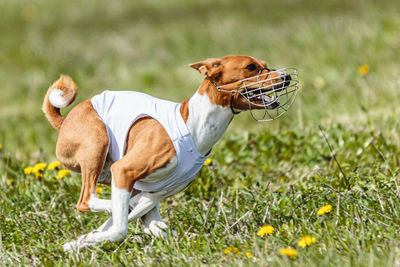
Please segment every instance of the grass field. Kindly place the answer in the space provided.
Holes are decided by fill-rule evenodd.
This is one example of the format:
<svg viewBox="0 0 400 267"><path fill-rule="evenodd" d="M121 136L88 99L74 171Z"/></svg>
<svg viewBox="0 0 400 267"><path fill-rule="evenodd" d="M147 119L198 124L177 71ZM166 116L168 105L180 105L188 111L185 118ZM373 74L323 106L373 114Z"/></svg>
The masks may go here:
<svg viewBox="0 0 400 267"><path fill-rule="evenodd" d="M0 81L0 261L0 265L154 265L173 266L226 265L263 266L267 265L354 266L400 266L400 110L398 106L400 102L400 6L396 0L378 1L301 1L221 0L185 1L181 0L121 1L50 1L2 0L0 4ZM47 122L40 109L43 97L49 85L62 73L71 75L79 86L77 103L105 89L143 91L158 97L178 101L190 97L202 80L201 75L186 65L211 57L218 57L229 54L247 54L266 60L271 67L298 67L301 86L297 101L285 117L270 123L255 123L248 114L240 114L211 154L212 165L203 167L195 182L185 191L161 203L161 214L177 235L155 240L143 233L140 223L131 223L127 238L121 243L106 243L73 255L63 253L62 244L96 228L107 218L107 214L79 213L74 207L79 197L81 180L79 174L70 174L60 180L56 178L57 172L46 168L43 179L24 174L24 167L56 160L54 150L57 133ZM298 240L307 235L315 238L316 242L305 248L298 247ZM256 234L263 225L272 225L275 232L262 237ZM292 258L279 253L280 248L296 248L298 255ZM318 209L331 204L332 209L328 214L317 215ZM102 186L101 198L110 198L110 190Z"/></svg>

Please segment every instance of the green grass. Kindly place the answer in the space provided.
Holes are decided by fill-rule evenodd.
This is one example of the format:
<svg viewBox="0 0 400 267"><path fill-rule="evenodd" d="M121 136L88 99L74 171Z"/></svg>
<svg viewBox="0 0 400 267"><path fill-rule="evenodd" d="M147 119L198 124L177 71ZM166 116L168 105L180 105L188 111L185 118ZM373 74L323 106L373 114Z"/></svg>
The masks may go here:
<svg viewBox="0 0 400 267"><path fill-rule="evenodd" d="M399 186L400 161L399 78L400 7L396 1L290 1L268 2L259 0L243 1L185 1L181 0L136 2L132 1L17 1L5 0L0 3L2 11L0 18L0 143L4 146L0 151L0 262L4 265L179 265L233 265L258 266L273 265L351 266L396 265L400 256L399 222L400 204ZM79 86L77 103L105 89L144 91L158 97L178 101L191 96L202 80L202 76L186 65L210 57L219 57L228 54L248 54L265 60L272 67L298 67L301 89L295 104L285 117L271 123L255 123L247 113L239 115L212 153L213 165L202 169L195 182L185 191L164 201L161 206L161 213L167 222L178 234L163 240L153 239L143 233L140 224L132 223L127 238L121 243L105 243L75 255L65 254L61 248L62 244L96 228L107 218L106 214L79 213L74 207L80 193L80 177L76 173L58 181L53 171L46 171L43 180L23 174L23 168L37 162L55 160L54 148L57 135L40 111L41 102L49 85L62 73L71 75ZM278 248L295 246L303 235L315 236L317 242L308 248L298 249L299 254L294 260L279 254ZM257 230L266 223L274 226L277 232L267 237L257 237ZM329 215L317 216L317 209L329 203L334 208ZM369 64L370 70L364 77L357 74L360 64ZM320 130L319 125L323 128L337 158L336 162ZM224 249L231 246L237 247L242 255L224 253ZM105 188L102 197L110 198L109 189ZM244 256L247 250L253 254L253 260Z"/></svg>

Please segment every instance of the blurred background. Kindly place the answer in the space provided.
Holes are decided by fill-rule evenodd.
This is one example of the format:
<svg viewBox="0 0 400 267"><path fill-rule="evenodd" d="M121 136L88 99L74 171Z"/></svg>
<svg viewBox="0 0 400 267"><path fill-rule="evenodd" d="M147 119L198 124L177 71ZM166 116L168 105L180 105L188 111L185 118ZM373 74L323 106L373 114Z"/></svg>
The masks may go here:
<svg viewBox="0 0 400 267"><path fill-rule="evenodd" d="M265 60L271 68L297 67L301 83L298 97L293 107L284 117L271 123L255 123L248 113L240 114L230 128L233 133L247 129L251 131L279 131L288 128L316 128L321 124L327 127L333 123L340 123L348 127L356 127L362 121L376 121L378 126L383 117L398 122L400 93L400 6L398 0L378 1L355 0L351 1L315 0L308 1L216 0L189 1L179 0L121 1L31 0L1 0L0 8L0 142L19 159L31 161L53 159L57 133L46 120L40 109L43 98L49 86L61 73L70 75L79 86L76 104L104 90L127 90L142 91L157 97L177 101L190 97L204 79L198 72L188 67L188 64L212 57L219 57L230 54L250 55Z"/></svg>

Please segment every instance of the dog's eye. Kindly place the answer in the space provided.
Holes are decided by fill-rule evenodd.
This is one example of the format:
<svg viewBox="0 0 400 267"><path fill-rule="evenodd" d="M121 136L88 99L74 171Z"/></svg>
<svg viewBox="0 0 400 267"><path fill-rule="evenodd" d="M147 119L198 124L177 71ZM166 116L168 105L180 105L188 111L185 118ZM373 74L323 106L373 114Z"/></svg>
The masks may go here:
<svg viewBox="0 0 400 267"><path fill-rule="evenodd" d="M257 68L258 67L254 64L249 64L246 68L247 70L252 71L256 70Z"/></svg>

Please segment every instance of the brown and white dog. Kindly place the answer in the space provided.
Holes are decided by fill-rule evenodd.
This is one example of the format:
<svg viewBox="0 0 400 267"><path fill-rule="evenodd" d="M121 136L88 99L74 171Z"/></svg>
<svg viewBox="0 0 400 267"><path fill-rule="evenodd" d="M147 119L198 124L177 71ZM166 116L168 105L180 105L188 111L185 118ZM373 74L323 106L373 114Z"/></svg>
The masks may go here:
<svg viewBox="0 0 400 267"><path fill-rule="evenodd" d="M69 105L75 100L77 86L70 77L62 75L49 89L44 99L43 110L48 120L59 132L56 150L57 157L62 164L71 170L82 174L82 186L80 198L77 204L77 209L82 212L93 211L105 211L112 212L112 217L98 229L64 245L64 249L68 251L98 244L104 241L120 241L126 236L129 222L138 218L142 218L146 232L158 236L165 236L163 230L167 227L160 216L158 205L160 201L184 189L187 185L175 188L166 192L140 192L133 189L135 181L151 177L161 180L173 172L177 165L174 146L166 131L158 121L150 117L141 118L132 125L127 136L125 153L121 160L110 162L107 156L109 141L106 127L92 106L90 99L83 102L74 107L64 119L60 113L60 109ZM198 150L202 155L206 155L223 134L236 113L250 108L257 109L261 107L251 104L242 94L218 90L217 86L228 85L247 78L257 76L260 70L270 72L265 62L256 58L247 56L232 55L219 58L213 58L189 65L207 77L192 97L181 102L180 113ZM111 200L98 199L96 195L97 182L112 186ZM282 84L282 77L272 71L265 82L272 86L276 84Z"/></svg>

